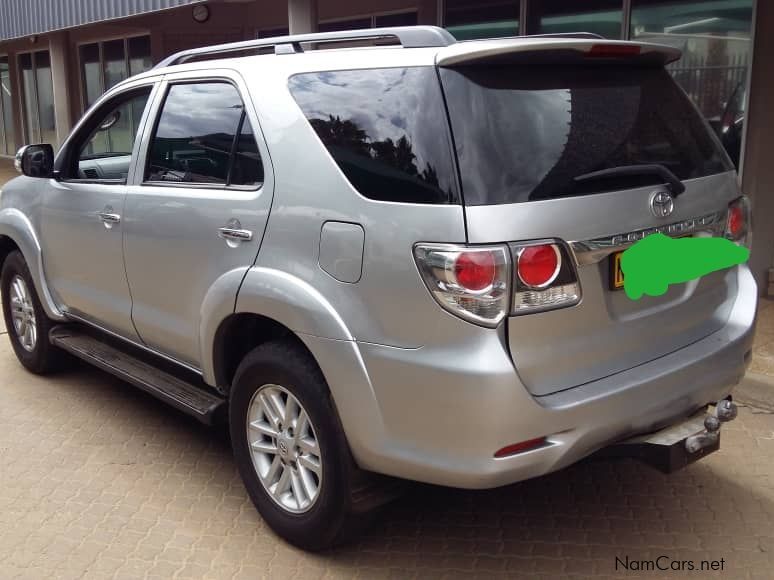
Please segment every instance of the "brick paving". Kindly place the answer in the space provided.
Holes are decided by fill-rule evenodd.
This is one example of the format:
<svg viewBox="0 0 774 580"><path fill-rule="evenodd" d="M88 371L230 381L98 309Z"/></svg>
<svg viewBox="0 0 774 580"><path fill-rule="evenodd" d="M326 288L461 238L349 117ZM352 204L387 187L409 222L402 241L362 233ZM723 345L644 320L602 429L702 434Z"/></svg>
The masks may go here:
<svg viewBox="0 0 774 580"><path fill-rule="evenodd" d="M588 461L543 478L495 490L468 492L418 485L389 508L357 543L325 554L309 555L281 543L267 528L249 502L237 475L223 430L209 430L106 374L84 367L43 380L21 370L4 335L0 337L0 579L204 578L219 579L352 578L549 578L570 577L771 579L774 575L774 414L742 408L738 420L724 427L722 451L669 477L631 461ZM674 560L723 560L723 572L659 572L615 570L616 559L636 561L667 557ZM774 335L774 305L763 302L755 358L765 357Z"/></svg>

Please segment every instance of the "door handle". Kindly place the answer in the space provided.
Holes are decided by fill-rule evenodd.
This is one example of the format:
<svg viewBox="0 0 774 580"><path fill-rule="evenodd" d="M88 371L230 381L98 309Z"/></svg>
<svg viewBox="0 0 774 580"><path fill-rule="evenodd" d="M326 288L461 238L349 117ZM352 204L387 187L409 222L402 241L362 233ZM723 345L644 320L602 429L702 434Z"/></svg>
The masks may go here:
<svg viewBox="0 0 774 580"><path fill-rule="evenodd" d="M239 241L251 241L253 236L253 232L249 230L227 227L219 228L219 237L226 240Z"/></svg>
<svg viewBox="0 0 774 580"><path fill-rule="evenodd" d="M121 215L104 211L97 214L101 221L112 224L118 224L121 220Z"/></svg>

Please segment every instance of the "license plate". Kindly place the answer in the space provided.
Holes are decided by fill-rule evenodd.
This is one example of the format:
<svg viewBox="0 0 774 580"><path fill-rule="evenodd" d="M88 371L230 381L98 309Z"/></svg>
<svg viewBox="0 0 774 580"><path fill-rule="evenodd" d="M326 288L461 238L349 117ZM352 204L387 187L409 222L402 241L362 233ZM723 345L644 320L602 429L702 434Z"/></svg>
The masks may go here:
<svg viewBox="0 0 774 580"><path fill-rule="evenodd" d="M621 290L624 286L624 274L621 268L621 258L623 251L612 254L610 261L611 266L610 271L610 290Z"/></svg>

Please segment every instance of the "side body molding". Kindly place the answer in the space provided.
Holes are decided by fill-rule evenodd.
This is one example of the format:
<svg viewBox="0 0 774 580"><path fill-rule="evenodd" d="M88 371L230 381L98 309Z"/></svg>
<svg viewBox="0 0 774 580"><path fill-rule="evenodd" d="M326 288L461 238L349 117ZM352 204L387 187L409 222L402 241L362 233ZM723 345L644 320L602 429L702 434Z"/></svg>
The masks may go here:
<svg viewBox="0 0 774 580"><path fill-rule="evenodd" d="M5 236L11 239L19 248L27 263L37 292L47 316L53 320L64 321L65 317L55 302L46 283L41 254L41 247L33 226L27 216L16 208L5 208L0 211L0 236Z"/></svg>

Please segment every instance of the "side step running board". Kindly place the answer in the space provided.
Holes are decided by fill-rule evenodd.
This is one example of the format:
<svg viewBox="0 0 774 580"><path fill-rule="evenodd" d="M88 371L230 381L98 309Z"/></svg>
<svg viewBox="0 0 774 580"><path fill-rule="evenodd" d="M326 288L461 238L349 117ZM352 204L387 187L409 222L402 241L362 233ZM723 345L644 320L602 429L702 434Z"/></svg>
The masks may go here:
<svg viewBox="0 0 774 580"><path fill-rule="evenodd" d="M49 337L52 344L93 365L120 378L206 424L211 425L215 423L226 400L178 378L88 335L68 326L57 326L51 330Z"/></svg>

